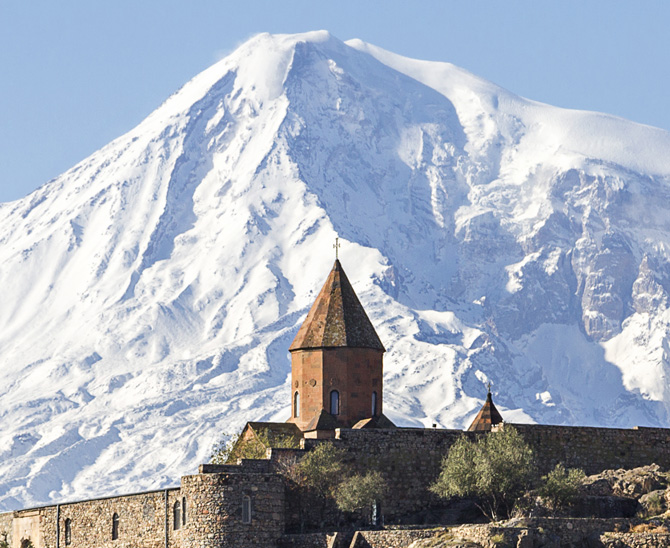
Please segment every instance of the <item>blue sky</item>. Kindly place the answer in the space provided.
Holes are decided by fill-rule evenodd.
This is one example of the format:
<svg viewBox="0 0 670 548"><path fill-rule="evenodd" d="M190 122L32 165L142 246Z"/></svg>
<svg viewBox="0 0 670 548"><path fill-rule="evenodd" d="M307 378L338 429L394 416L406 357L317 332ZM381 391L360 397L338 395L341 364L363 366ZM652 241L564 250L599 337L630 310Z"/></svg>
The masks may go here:
<svg viewBox="0 0 670 548"><path fill-rule="evenodd" d="M182 84L257 32L288 33L325 29L341 39L358 38L410 57L451 62L523 96L562 107L602 111L670 130L670 111L667 91L670 79L670 1L567 0L519 1L384 0L372 1L263 0L229 1L117 0L113 2L78 0L0 0L0 202L21 198L137 124Z"/></svg>

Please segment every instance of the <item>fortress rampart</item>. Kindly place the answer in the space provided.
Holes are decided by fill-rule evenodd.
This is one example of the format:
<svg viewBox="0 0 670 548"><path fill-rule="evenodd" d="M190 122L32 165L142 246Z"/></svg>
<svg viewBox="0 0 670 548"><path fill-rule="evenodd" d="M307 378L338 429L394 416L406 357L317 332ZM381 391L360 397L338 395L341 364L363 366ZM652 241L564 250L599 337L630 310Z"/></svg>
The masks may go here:
<svg viewBox="0 0 670 548"><path fill-rule="evenodd" d="M121 496L87 500L12 512L0 515L0 534L7 531L7 540L11 548L26 548L26 541L30 541L34 548L99 547L129 548L139 545L149 548L162 548L169 544L175 545L175 531L173 522L174 504L180 505L180 518L182 501L179 489L172 488L163 490Z"/></svg>
<svg viewBox="0 0 670 548"><path fill-rule="evenodd" d="M337 429L332 439L303 439L301 449L269 449L267 460L243 460L240 465L201 465L198 474L182 477L180 488L61 504L0 514L0 541L6 533L10 548L27 548L29 541L34 548L205 548L276 546L285 530L296 527L295 501L291 501L278 470L286 463L296 459L318 444L333 443L347 450L346 464L356 471L380 470L389 484L389 496L382 509L388 521L444 503L427 490L438 474L441 462L451 446L460 436L474 437L488 434L438 429L397 428L393 429ZM569 467L580 467L590 474L613 468L629 468L655 463L670 470L670 429L649 428L621 429L532 425L514 425L533 448L540 470L545 473L560 461Z"/></svg>
<svg viewBox="0 0 670 548"><path fill-rule="evenodd" d="M632 429L515 424L513 425L532 447L540 470L545 474L561 461L566 467L581 468L588 474L595 474L607 469L625 468L629 469L654 463L666 470L670 470L670 429L658 428L636 427Z"/></svg>
<svg viewBox="0 0 670 548"><path fill-rule="evenodd" d="M384 505L384 515L389 519L416 512L443 502L426 488L439 476L441 462L454 442L462 435L473 436L459 430L398 428L396 429L376 429L364 430L344 429L336 430L336 438L332 442L346 449L348 454L347 463L354 469L362 473L368 470L379 470L384 476L389 488L389 496ZM305 440L305 446L309 448L319 443L329 443L325 441Z"/></svg>
<svg viewBox="0 0 670 548"><path fill-rule="evenodd" d="M213 548L226 546L263 547L272 546L284 532L284 483L279 475L257 470L261 468L268 469L268 461L261 461L261 467L254 461L246 461L240 466L212 467L213 470L227 470L182 477L181 487L182 493L192 509L191 518L178 544L179 548Z"/></svg>

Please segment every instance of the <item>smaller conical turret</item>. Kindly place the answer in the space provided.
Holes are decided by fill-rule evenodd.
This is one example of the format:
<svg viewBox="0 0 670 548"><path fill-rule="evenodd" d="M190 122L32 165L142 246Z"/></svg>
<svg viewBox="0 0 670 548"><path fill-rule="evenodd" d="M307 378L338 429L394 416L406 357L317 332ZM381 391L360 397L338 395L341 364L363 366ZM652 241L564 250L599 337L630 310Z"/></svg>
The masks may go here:
<svg viewBox="0 0 670 548"><path fill-rule="evenodd" d="M503 418L493 403L490 389L490 385L489 384L487 399L467 431L490 432L493 426L503 422Z"/></svg>

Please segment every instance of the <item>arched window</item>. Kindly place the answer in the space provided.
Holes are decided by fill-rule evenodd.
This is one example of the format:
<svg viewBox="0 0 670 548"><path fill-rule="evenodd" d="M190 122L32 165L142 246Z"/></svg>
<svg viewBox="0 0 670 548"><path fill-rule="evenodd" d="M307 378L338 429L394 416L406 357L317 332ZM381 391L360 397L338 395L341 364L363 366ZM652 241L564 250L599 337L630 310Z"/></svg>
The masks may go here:
<svg viewBox="0 0 670 548"><path fill-rule="evenodd" d="M181 525L181 510L180 501L176 501L173 506L173 529L176 530L180 529Z"/></svg>
<svg viewBox="0 0 670 548"><path fill-rule="evenodd" d="M64 537L65 545L70 545L71 543L71 519L67 518L64 523Z"/></svg>
<svg viewBox="0 0 670 548"><path fill-rule="evenodd" d="M119 517L117 513L114 513L112 519L112 540L117 540L119 537Z"/></svg>
<svg viewBox="0 0 670 548"><path fill-rule="evenodd" d="M249 496L244 496L242 503L242 522L246 524L251 524L251 500Z"/></svg>
<svg viewBox="0 0 670 548"><path fill-rule="evenodd" d="M336 389L330 392L330 413L334 415L340 415L340 410L339 393Z"/></svg>
<svg viewBox="0 0 670 548"><path fill-rule="evenodd" d="M298 391L297 390L294 394L294 406L293 404L294 410L294 417L299 417L300 409L299 411L300 400L300 396Z"/></svg>
<svg viewBox="0 0 670 548"><path fill-rule="evenodd" d="M182 525L186 525L187 517L187 512L186 508L187 508L186 504L186 499L184 496L182 499Z"/></svg>
<svg viewBox="0 0 670 548"><path fill-rule="evenodd" d="M372 395L371 408L372 412L372 416L376 416L377 414L377 392L373 390Z"/></svg>

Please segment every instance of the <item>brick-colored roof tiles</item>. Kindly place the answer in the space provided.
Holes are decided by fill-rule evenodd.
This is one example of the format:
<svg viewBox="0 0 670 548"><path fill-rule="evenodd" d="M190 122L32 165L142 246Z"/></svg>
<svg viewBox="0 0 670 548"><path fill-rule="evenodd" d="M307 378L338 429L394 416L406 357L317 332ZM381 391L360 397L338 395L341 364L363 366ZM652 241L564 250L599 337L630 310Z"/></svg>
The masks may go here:
<svg viewBox="0 0 670 548"><path fill-rule="evenodd" d="M489 390L486 401L468 429L468 431L484 431L488 432L491 431L493 425L499 424L503 422L503 418L493 403L491 394Z"/></svg>
<svg viewBox="0 0 670 548"><path fill-rule="evenodd" d="M370 348L386 351L352 287L344 271L340 262L336 259L334 266L289 349L291 351L306 349L343 347Z"/></svg>

